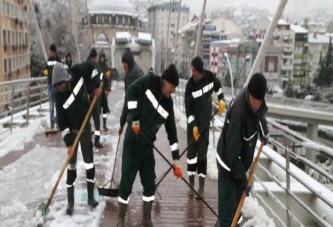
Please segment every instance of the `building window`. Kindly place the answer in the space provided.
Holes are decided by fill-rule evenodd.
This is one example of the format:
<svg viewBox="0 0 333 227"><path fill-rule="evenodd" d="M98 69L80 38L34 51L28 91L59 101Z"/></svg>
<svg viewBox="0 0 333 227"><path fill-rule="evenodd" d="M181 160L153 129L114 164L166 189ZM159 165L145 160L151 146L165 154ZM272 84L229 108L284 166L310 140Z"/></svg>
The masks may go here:
<svg viewBox="0 0 333 227"><path fill-rule="evenodd" d="M119 18L120 17L116 16L116 23L114 24L118 25L119 23Z"/></svg>
<svg viewBox="0 0 333 227"><path fill-rule="evenodd" d="M278 57L276 56L266 56L265 59L265 72L277 72L278 61Z"/></svg>
<svg viewBox="0 0 333 227"><path fill-rule="evenodd" d="M7 65L7 59L4 59L4 74L7 74L8 70Z"/></svg>

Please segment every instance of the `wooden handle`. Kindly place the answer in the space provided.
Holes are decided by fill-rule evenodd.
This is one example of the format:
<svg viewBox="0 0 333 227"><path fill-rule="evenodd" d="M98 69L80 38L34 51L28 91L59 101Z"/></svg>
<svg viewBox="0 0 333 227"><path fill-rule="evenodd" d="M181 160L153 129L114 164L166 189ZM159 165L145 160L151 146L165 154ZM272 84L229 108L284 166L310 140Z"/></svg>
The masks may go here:
<svg viewBox="0 0 333 227"><path fill-rule="evenodd" d="M254 175L260 155L262 151L264 144L265 143L261 142L258 152L258 153L250 171L250 173L247 182L247 187L248 187L252 184L254 176ZM243 191L242 195L240 200L235 214L232 222L231 227L235 227L236 226L241 212L242 206L243 206L246 195L246 191Z"/></svg>
<svg viewBox="0 0 333 227"><path fill-rule="evenodd" d="M52 200L59 183L68 164L74 153L74 149L75 150L77 146L83 131L89 119L98 97L96 96L94 96L87 113L77 135L76 136L73 144L69 154L68 155L63 165L56 182L49 197L44 209L44 212L46 212Z"/></svg>

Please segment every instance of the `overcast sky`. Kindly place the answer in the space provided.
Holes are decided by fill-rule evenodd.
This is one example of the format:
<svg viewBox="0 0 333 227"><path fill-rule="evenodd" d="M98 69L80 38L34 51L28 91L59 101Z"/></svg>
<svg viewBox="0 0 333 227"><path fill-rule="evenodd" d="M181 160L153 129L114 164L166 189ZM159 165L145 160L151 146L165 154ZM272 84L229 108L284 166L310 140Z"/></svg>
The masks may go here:
<svg viewBox="0 0 333 227"><path fill-rule="evenodd" d="M291 16L304 17L314 11L312 9L326 9L331 15L333 18L333 0L288 0L284 13L284 15ZM238 7L244 5L246 5L264 9L269 9L270 13L274 13L277 7L281 0L207 0L207 10L210 11L213 9L228 7ZM199 14L201 11L203 3L203 0L182 0L182 2L189 6L191 11L197 14ZM300 11L300 9L301 8L304 10Z"/></svg>

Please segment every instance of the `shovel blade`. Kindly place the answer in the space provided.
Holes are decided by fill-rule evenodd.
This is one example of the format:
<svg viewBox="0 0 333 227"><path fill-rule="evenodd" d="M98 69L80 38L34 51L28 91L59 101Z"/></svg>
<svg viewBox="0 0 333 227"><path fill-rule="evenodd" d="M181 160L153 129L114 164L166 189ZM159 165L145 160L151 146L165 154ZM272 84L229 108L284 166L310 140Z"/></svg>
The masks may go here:
<svg viewBox="0 0 333 227"><path fill-rule="evenodd" d="M109 197L117 197L118 195L119 189L105 188L98 188L99 195Z"/></svg>

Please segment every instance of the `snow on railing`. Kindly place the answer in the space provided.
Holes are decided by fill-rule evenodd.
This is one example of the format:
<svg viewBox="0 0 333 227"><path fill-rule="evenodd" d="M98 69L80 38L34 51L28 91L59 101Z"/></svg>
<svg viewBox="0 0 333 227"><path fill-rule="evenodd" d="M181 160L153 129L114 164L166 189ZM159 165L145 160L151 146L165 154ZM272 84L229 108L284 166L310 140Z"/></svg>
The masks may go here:
<svg viewBox="0 0 333 227"><path fill-rule="evenodd" d="M31 107L39 106L39 112L41 109L41 105L49 100L48 93L48 86L46 77L41 77L39 78L33 78L16 80L4 82L0 82L0 117L1 123L3 127L0 133L4 133L8 128L11 132L14 124L25 125L29 125L30 113Z"/></svg>

